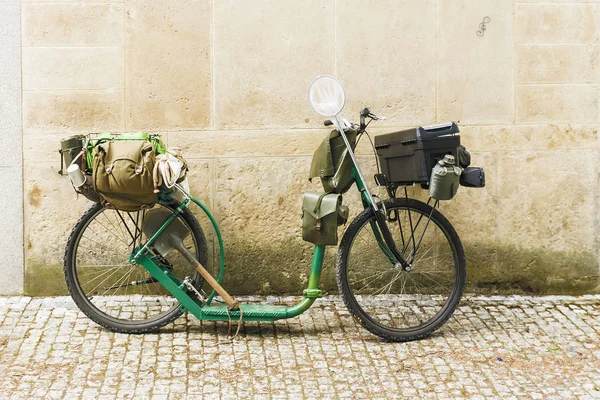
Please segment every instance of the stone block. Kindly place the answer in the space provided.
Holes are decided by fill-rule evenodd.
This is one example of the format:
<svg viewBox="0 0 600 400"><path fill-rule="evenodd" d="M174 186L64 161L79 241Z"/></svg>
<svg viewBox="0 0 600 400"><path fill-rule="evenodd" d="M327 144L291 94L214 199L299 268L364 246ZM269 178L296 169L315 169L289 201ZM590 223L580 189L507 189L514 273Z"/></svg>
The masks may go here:
<svg viewBox="0 0 600 400"><path fill-rule="evenodd" d="M23 196L22 179L22 169L20 165L13 167L0 167L0 175L3 187L2 192L5 198L10 200L5 205L0 212L0 217L2 232L0 236L0 246L3 250L3 278L0 282L0 295L19 295L23 293L23 209L22 200Z"/></svg>
<svg viewBox="0 0 600 400"><path fill-rule="evenodd" d="M216 159L215 176L216 197L214 212L223 234L228 262L228 269L225 279L227 286L237 293L294 293L308 277L312 245L301 240L301 197L303 192L309 190L311 186L306 178L309 168L307 157L261 157L259 158L244 158ZM311 189L319 190L316 184Z"/></svg>
<svg viewBox="0 0 600 400"><path fill-rule="evenodd" d="M60 154L58 151L60 148L60 140L71 135L69 134L28 134L23 136L22 150L23 156L23 161L25 165L32 162L38 162L50 165L58 172L60 168Z"/></svg>
<svg viewBox="0 0 600 400"><path fill-rule="evenodd" d="M594 236L595 194L598 190L597 171L597 150L558 150L549 152L521 152L507 153L500 158L497 172L498 186L498 232L503 242L526 248L542 248L554 251L592 251L594 247ZM577 160L575 169L573 160Z"/></svg>
<svg viewBox="0 0 600 400"><path fill-rule="evenodd" d="M124 16L124 9L122 4L83 4L79 3L63 4L30 3L22 5L22 36L23 46L91 45L123 45Z"/></svg>
<svg viewBox="0 0 600 400"><path fill-rule="evenodd" d="M295 217L299 215L301 208L301 197L303 192L312 188L306 177L310 166L307 162L307 157L269 157L216 159L215 172L216 199L215 208L220 215L222 223L236 228L230 230L245 230L249 233L262 233L268 242L276 240L278 235L285 236L296 232L300 225L296 223ZM319 190L315 185L312 189Z"/></svg>
<svg viewBox="0 0 600 400"><path fill-rule="evenodd" d="M344 115L348 118L354 120L358 118L358 113L364 106L369 106L375 114L384 115L389 120L379 122L376 126L427 124L435 122L435 91L436 61L435 0L418 0L366 2L352 0L336 2L336 73L344 85L347 93L347 103ZM324 23L321 18L318 23Z"/></svg>
<svg viewBox="0 0 600 400"><path fill-rule="evenodd" d="M123 47L118 46L112 47L107 47L55 47L47 48L25 47L22 52L23 62L23 90L72 89L124 89L124 54Z"/></svg>
<svg viewBox="0 0 600 400"><path fill-rule="evenodd" d="M557 45L521 45L517 47L517 82L522 83L581 83L600 82L600 45L592 44L586 45L561 44Z"/></svg>
<svg viewBox="0 0 600 400"><path fill-rule="evenodd" d="M572 85L517 85L516 90L517 121L532 123L588 123L600 121L600 85L588 84Z"/></svg>
<svg viewBox="0 0 600 400"><path fill-rule="evenodd" d="M484 126L467 126L461 127L461 144L465 145L471 152L499 152L559 150L574 149L596 149L599 143L598 130L598 124L541 124Z"/></svg>
<svg viewBox="0 0 600 400"><path fill-rule="evenodd" d="M20 8L18 3L12 2L2 5L2 13L0 13L0 57L1 61L0 66L0 148L7 150L0 161L0 167L21 167L21 91L20 34Z"/></svg>
<svg viewBox="0 0 600 400"><path fill-rule="evenodd" d="M204 129L210 127L211 115L211 90L212 86L211 55L211 24L212 2L207 0L198 1L182 0L167 2L159 2L143 0L126 1L126 68L127 72L126 91L126 118L127 130L149 130L154 131L184 129Z"/></svg>
<svg viewBox="0 0 600 400"><path fill-rule="evenodd" d="M23 129L25 133L78 133L101 132L120 132L124 131L123 97L125 92L110 90L95 90L91 91L31 91L23 93Z"/></svg>
<svg viewBox="0 0 600 400"><path fill-rule="evenodd" d="M318 127L321 123L308 103L307 96L308 85L317 75L334 73L334 43L333 0L313 0L301 2L289 0L222 0L214 3L214 73L215 127L219 129L240 128L273 128L278 127L293 128Z"/></svg>
<svg viewBox="0 0 600 400"><path fill-rule="evenodd" d="M230 131L200 131L172 132L168 135L171 144L184 148L184 157L189 158L216 157L249 157L297 155L311 156L330 130L298 130Z"/></svg>
<svg viewBox="0 0 600 400"><path fill-rule="evenodd" d="M516 43L520 44L569 43L588 43L597 42L600 38L600 5L588 2L583 3L570 3L516 4Z"/></svg>
<svg viewBox="0 0 600 400"><path fill-rule="evenodd" d="M500 287L508 285L512 281L512 287L528 291L541 292L561 290L577 293L584 293L596 287L599 273L598 265L595 220L598 185L597 150L559 150L557 151L506 153L501 157L498 171L498 185L497 220L499 241L496 247L498 254L498 268L493 274L482 270L483 282L503 282Z"/></svg>
<svg viewBox="0 0 600 400"><path fill-rule="evenodd" d="M452 120L468 124L512 123L514 119L514 33L513 2L486 0L468 3L458 2L440 2L437 22L438 45L437 122ZM479 36L476 31L485 16L491 18L483 35Z"/></svg>

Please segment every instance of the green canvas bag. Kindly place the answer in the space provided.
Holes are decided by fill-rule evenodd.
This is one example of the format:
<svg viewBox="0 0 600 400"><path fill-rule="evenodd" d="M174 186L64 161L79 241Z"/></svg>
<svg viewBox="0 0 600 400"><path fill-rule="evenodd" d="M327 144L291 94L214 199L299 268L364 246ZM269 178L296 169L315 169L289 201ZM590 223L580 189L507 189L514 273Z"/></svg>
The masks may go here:
<svg viewBox="0 0 600 400"><path fill-rule="evenodd" d="M95 191L99 194L103 205L125 211L136 211L146 207L152 207L158 200L158 195L154 193L153 170L156 156L155 149L152 143L146 140L109 140L96 145L93 152L92 180Z"/></svg>
<svg viewBox="0 0 600 400"><path fill-rule="evenodd" d="M346 147L343 139L337 130L332 130L326 137L316 150L313 156L309 176L309 181L316 177L320 177L325 192L342 194L349 190L354 180L352 176L352 161ZM353 150L356 145L357 135L357 131L348 129L345 133Z"/></svg>
<svg viewBox="0 0 600 400"><path fill-rule="evenodd" d="M341 225L345 224L348 218L349 211L348 207L342 204L342 196L339 194L318 193L308 192L303 195L302 236L303 240L319 245L337 245L338 239L337 228Z"/></svg>

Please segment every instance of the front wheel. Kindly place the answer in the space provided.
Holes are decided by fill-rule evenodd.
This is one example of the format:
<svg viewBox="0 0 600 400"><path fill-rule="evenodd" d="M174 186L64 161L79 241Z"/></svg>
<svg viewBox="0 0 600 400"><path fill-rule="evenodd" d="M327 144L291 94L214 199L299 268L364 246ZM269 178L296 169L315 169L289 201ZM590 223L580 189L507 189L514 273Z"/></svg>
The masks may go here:
<svg viewBox="0 0 600 400"><path fill-rule="evenodd" d="M438 211L425 203L412 199L401 198L384 202L387 218L386 222L393 237L398 250L411 265L410 271L394 264L386 254L387 247L379 245L382 241L373 211L369 208L363 211L350 225L342 238L337 257L337 282L345 304L349 310L367 330L384 339L395 341L409 341L426 337L445 323L453 313L460 301L465 284L466 272L464 251L458 235L447 219Z"/></svg>

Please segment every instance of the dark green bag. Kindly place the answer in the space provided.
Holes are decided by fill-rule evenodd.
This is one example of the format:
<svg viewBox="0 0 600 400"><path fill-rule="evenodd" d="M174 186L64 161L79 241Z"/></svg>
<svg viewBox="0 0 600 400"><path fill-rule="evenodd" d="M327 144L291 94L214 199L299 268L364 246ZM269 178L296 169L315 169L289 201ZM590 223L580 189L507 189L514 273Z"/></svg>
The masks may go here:
<svg viewBox="0 0 600 400"><path fill-rule="evenodd" d="M471 157L470 153L466 148L465 146L461 145L460 145L458 149L458 163L461 168L464 169L470 166L471 162Z"/></svg>
<svg viewBox="0 0 600 400"><path fill-rule="evenodd" d="M354 180L352 176L352 161L346 147L343 139L337 130L332 130L319 146L313 156L309 176L310 181L315 177L320 177L325 192L342 194L349 190ZM346 135L353 150L356 145L357 131L353 130L347 130Z"/></svg>
<svg viewBox="0 0 600 400"><path fill-rule="evenodd" d="M136 211L146 207L152 207L158 200L158 196L154 192L153 171L156 155L154 146L148 140L111 140L99 144L94 148L92 181L95 190L100 196L104 205L125 211Z"/></svg>
<svg viewBox="0 0 600 400"><path fill-rule="evenodd" d="M337 245L338 239L337 230L338 226L345 224L348 218L349 211L348 207L342 204L342 196L339 194L318 193L306 192L303 197L303 203L302 207L303 211L302 220L302 236L303 240L319 245Z"/></svg>

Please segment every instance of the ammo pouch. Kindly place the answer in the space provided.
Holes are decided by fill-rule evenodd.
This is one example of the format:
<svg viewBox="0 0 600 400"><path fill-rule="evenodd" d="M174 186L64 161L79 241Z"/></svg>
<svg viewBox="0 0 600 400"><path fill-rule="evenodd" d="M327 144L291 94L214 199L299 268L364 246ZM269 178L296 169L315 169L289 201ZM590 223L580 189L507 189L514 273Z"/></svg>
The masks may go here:
<svg viewBox="0 0 600 400"><path fill-rule="evenodd" d="M148 140L111 140L97 145L94 149L93 156L93 169L92 180L95 191L100 195L103 205L126 211L136 211L146 207L152 207L158 200L158 195L154 193L153 170L156 155L154 146Z"/></svg>
<svg viewBox="0 0 600 400"><path fill-rule="evenodd" d="M303 240L319 245L337 245L338 240L337 227L346 223L349 212L348 206L342 205L342 196L338 194L318 193L308 192L304 194L302 208L303 212L302 217L302 236Z"/></svg>
<svg viewBox="0 0 600 400"><path fill-rule="evenodd" d="M463 171L460 177L460 185L463 186L473 188L481 188L485 187L485 173L484 168L478 167L466 167Z"/></svg>

